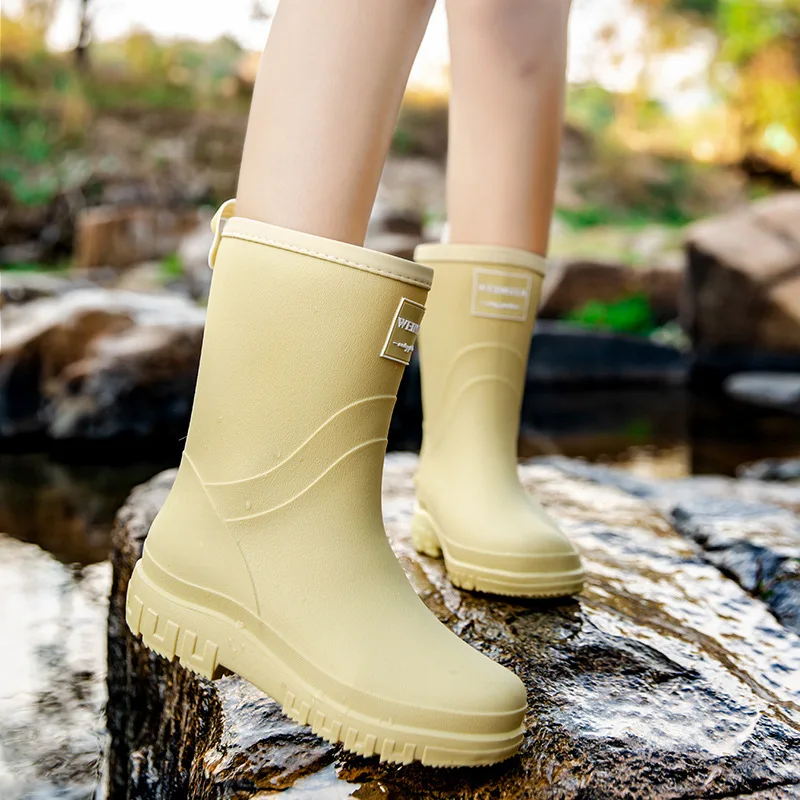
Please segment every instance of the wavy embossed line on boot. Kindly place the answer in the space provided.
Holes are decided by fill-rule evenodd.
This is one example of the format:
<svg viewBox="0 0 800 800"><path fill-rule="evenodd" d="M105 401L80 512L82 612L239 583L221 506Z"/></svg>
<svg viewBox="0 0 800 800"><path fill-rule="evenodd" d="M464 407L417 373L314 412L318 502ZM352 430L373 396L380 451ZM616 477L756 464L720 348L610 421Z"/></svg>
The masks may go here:
<svg viewBox="0 0 800 800"><path fill-rule="evenodd" d="M246 565L247 561L238 538L232 532L227 523L223 518L201 477L196 466L185 450L182 456L182 462L186 461L186 466L192 473L199 485L207 501L218 518L227 536L228 541L238 551L240 558L240 563ZM250 593L253 605L257 613L259 613L258 593L253 575L250 569L245 566L247 576L250 589ZM145 543L145 553L148 549L147 543Z"/></svg>
<svg viewBox="0 0 800 800"><path fill-rule="evenodd" d="M442 382L441 397L445 397L454 390L453 384L459 384L464 380L458 378L458 371L462 370L470 374L477 372L481 374L495 373L500 363L496 355L510 356L513 364L507 367L509 381L519 378L521 367L523 375L526 367L526 357L512 346L499 342L490 341L466 346L455 353L451 359ZM483 366L471 362L480 360L488 355Z"/></svg>
<svg viewBox="0 0 800 800"><path fill-rule="evenodd" d="M236 493L240 496L232 500L240 508L252 508L257 505L257 508L250 513L237 516L221 516L226 523L239 522L266 515L285 507L296 501L312 488L340 463L360 451L372 446L379 445L385 450L388 439L384 436L362 442L343 453L307 482L298 490L293 487L289 487L286 480L267 476L260 478L258 487L251 494L259 499L256 502L241 498L241 492ZM231 502L232 498L220 498L217 491L218 487L207 487L215 505L221 515L225 513L222 509L224 501ZM288 494L287 488L293 493L286 497L266 499L266 507L264 507L266 494L270 489L276 494L280 492Z"/></svg>
<svg viewBox="0 0 800 800"><path fill-rule="evenodd" d="M446 421L466 391L474 385L494 381L506 385L521 401L522 383L519 378L520 372L524 375L526 360L518 350L504 343L489 341L467 346L458 351L451 359L442 382L442 390L438 393L439 397L445 399L445 404L436 410L425 409L423 426L426 438L423 450L427 455L436 447L447 431ZM504 376L495 371L500 365L496 356L498 352L511 357L512 364L507 365ZM487 364L480 366L470 363L471 358L485 354L492 355ZM480 373L474 377L468 378L470 374L474 374L477 369ZM432 430L438 430L436 437L431 434ZM459 376L457 371L463 371L466 375Z"/></svg>
<svg viewBox="0 0 800 800"><path fill-rule="evenodd" d="M514 348L498 342L487 342L466 347L457 352L451 360L442 382L442 388L438 395L445 403L438 408L425 410L426 423L425 428L429 437L428 442L432 443L430 433L431 427L439 430L438 440L447 429L447 425L442 422L447 420L466 389L477 383L493 380L506 385L521 400L523 383L519 377L525 373L526 359ZM497 357L498 353L502 354L504 361ZM480 358L488 354L489 358ZM476 360L485 362L476 364ZM430 449L426 443L426 450Z"/></svg>
<svg viewBox="0 0 800 800"><path fill-rule="evenodd" d="M332 433L332 428L352 411L363 411L368 420L373 417L372 426L378 432L385 432L388 428L388 424L396 399L395 394L387 394L362 398L344 406L329 417L322 423L300 444L290 453L275 465L266 470L247 477L223 481L204 481L204 485L211 487L219 487L231 485L238 485L263 478L285 466L296 457L322 433ZM377 417L372 410L366 408L372 403L386 402L389 406L385 420ZM366 427L358 427L358 422L351 419L346 421L346 427L357 427L362 436Z"/></svg>

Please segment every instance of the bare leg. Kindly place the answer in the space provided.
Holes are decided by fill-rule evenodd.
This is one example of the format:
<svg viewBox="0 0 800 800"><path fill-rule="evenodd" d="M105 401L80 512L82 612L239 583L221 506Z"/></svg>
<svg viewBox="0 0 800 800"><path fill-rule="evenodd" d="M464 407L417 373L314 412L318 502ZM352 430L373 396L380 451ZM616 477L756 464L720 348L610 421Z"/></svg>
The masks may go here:
<svg viewBox="0 0 800 800"><path fill-rule="evenodd" d="M412 525L412 540L419 551L443 557L452 582L466 589L528 597L566 596L582 589L584 572L578 552L542 507L520 484L517 472L517 434L531 338L543 276L557 168L563 102L568 0L448 0L453 80L447 196L452 244L423 245L416 250L416 259L434 268L436 275L421 330L421 366L424 436L416 481L418 506Z"/></svg>
<svg viewBox="0 0 800 800"><path fill-rule="evenodd" d="M569 0L447 0L452 69L447 199L451 241L455 243L490 244L518 248L545 255L554 198L562 124Z"/></svg>
<svg viewBox="0 0 800 800"><path fill-rule="evenodd" d="M408 75L429 18L433 0L339 0L330 3L317 0L282 0L278 7L256 81L238 185L237 210L238 215L349 243L362 244Z"/></svg>

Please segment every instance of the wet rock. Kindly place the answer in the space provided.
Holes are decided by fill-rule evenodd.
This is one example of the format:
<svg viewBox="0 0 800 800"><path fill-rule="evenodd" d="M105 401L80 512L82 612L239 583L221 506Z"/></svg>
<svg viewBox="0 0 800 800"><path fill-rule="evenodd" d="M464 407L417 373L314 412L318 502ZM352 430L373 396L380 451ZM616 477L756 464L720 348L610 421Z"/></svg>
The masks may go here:
<svg viewBox="0 0 800 800"><path fill-rule="evenodd" d="M443 164L431 158L390 155L385 164L377 194L373 218L384 219L401 216L422 219L438 218L445 219L445 172Z"/></svg>
<svg viewBox="0 0 800 800"><path fill-rule="evenodd" d="M401 454L386 458L383 510L391 543L415 588L438 617L472 645L515 670L529 688L528 732L520 756L493 768L434 770L415 765L400 768L354 757L313 739L307 731L279 717L278 705L235 676L207 682L146 651L124 627L124 591L151 520L164 500L175 473L165 473L135 491L120 513L114 533L114 574L109 617L109 718L113 797L165 797L241 798L261 796L287 787L285 797L435 798L442 800L505 798L582 798L591 800L746 797L779 798L800 788L800 698L796 687L800 662L800 638L777 622L762 602L722 575L696 543L679 534L652 502L568 472L570 462L522 466L524 485L537 493L581 549L588 567L589 584L579 598L559 601L510 601L461 592L447 582L441 561L418 556L408 541L416 457Z"/></svg>
<svg viewBox="0 0 800 800"><path fill-rule="evenodd" d="M544 319L557 319L582 308L589 302L613 303L634 296L641 296L647 299L657 322L667 322L678 317L678 304L683 282L683 265L661 265L638 268L612 262L577 260L568 260L557 263L550 271L545 282L539 316Z"/></svg>
<svg viewBox="0 0 800 800"><path fill-rule="evenodd" d="M532 340L527 375L528 381L567 384L653 384L679 385L686 380L690 365L690 356L675 347L641 337L583 328L575 325L545 320L537 324Z"/></svg>
<svg viewBox="0 0 800 800"><path fill-rule="evenodd" d="M0 275L0 309L5 309L9 306L28 303L34 300L60 296L70 291L81 288L87 288L92 285L86 280L77 280L61 276L50 275L45 272L29 271L2 271Z"/></svg>
<svg viewBox="0 0 800 800"><path fill-rule="evenodd" d="M708 476L656 481L638 477L610 467L558 458L549 458L540 461L555 465L574 477L590 480L601 485L613 487L644 500L667 515L676 530L700 545L704 559L735 580L745 591L762 600L781 623L800 635L800 487L765 483L759 480Z"/></svg>
<svg viewBox="0 0 800 800"><path fill-rule="evenodd" d="M800 374L786 373L752 372L754 373L737 373L727 378L724 384L725 391L736 399L757 405L773 408L778 408L793 412L800 413Z"/></svg>
<svg viewBox="0 0 800 800"><path fill-rule="evenodd" d="M197 225L181 239L177 251L177 259L182 271L182 276L187 285L190 296L202 302L208 297L211 282L212 272L208 264L208 256L213 240L213 235L210 225L211 214L201 214Z"/></svg>
<svg viewBox="0 0 800 800"><path fill-rule="evenodd" d="M18 312L3 333L3 347L0 353L0 435L9 436L25 433L44 433L54 438L107 438L124 434L142 435L164 433L182 435L187 425L198 362L205 312L181 296L140 294L129 292L88 289L29 303Z"/></svg>
<svg viewBox="0 0 800 800"><path fill-rule="evenodd" d="M745 357L758 352L800 356L800 236L800 191L760 200L747 209L701 222L691 228L687 239L688 271L682 302L683 324L700 352L711 356L720 351Z"/></svg>
<svg viewBox="0 0 800 800"><path fill-rule="evenodd" d="M77 216L74 262L78 268L111 267L124 267L134 264L163 257L175 252L182 237L198 223L198 213L195 209L179 210L160 208L104 205L85 209Z"/></svg>
<svg viewBox="0 0 800 800"><path fill-rule="evenodd" d="M764 459L743 467L739 472L740 477L766 481L800 481L800 459Z"/></svg>

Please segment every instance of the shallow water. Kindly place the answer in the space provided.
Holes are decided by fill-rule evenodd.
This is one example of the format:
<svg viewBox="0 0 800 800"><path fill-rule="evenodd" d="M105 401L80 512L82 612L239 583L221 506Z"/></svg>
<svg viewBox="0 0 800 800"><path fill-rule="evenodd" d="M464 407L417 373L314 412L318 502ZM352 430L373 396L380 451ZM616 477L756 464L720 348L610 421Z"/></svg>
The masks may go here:
<svg viewBox="0 0 800 800"><path fill-rule="evenodd" d="M111 571L107 561L111 521L131 488L178 462L180 442L159 448L123 445L0 453L0 623L0 643L7 657L0 659L0 795L4 798L92 797L100 782L104 737L106 599ZM526 398L519 454L524 457L557 453L621 465L641 475L668 477L713 473L733 474L741 463L765 457L800 455L800 419L777 413L763 413L726 401L689 398L684 392L659 390L651 391L538 392ZM418 432L409 431L406 447L418 440ZM594 722L601 730L605 722L598 717ZM319 797L328 796L320 783ZM668 740L676 731L663 731Z"/></svg>

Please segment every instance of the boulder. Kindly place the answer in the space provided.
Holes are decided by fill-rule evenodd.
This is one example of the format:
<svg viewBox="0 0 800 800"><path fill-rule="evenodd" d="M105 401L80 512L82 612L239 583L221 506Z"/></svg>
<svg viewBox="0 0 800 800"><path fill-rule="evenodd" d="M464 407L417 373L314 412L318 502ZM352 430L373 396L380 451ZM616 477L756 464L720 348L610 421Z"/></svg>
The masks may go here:
<svg viewBox="0 0 800 800"><path fill-rule="evenodd" d="M193 229L198 221L198 213L195 209L177 210L163 208L107 205L88 208L81 211L77 218L74 263L79 268L111 267L119 268L151 260L162 258L175 252L183 235Z"/></svg>
<svg viewBox="0 0 800 800"><path fill-rule="evenodd" d="M782 409L800 414L800 373L743 372L731 375L724 382L725 391L734 398L754 405Z"/></svg>
<svg viewBox="0 0 800 800"><path fill-rule="evenodd" d="M682 265L663 264L646 267L635 267L613 262L582 260L566 260L554 263L545 282L540 309L540 317L546 319L558 319L582 308L589 302L613 303L636 295L643 296L648 300L656 321L662 323L678 317L678 304L684 278Z"/></svg>
<svg viewBox="0 0 800 800"><path fill-rule="evenodd" d="M127 630L124 620L124 592L150 523L166 497L175 472L164 473L135 490L119 514L113 534L113 579L109 615L109 798L250 798L287 790L287 797L342 797L457 800L521 798L674 800L678 798L777 798L794 796L800 786L800 708L797 701L800 639L777 621L762 601L720 572L697 541L685 538L650 500L569 472L569 463L523 465L521 476L573 538L587 561L589 583L578 599L519 601L462 592L447 582L441 561L417 555L409 539L416 457L402 454L387 457L384 479L384 514L390 541L415 588L432 611L468 643L515 670L528 686L530 708L520 755L492 768L435 770L415 765L399 768L348 755L281 716L280 705L235 675L209 682L147 651Z"/></svg>
<svg viewBox="0 0 800 800"><path fill-rule="evenodd" d="M178 262L182 271L182 279L186 284L190 295L200 301L205 301L209 293L212 275L208 262L208 256L213 240L213 235L210 225L211 215L206 213L201 215L199 220L195 227L183 236L176 251Z"/></svg>
<svg viewBox="0 0 800 800"><path fill-rule="evenodd" d="M101 439L124 435L183 434L187 426L196 375L205 316L204 312L182 296L147 294L99 289L82 289L54 298L34 301L20 308L4 331L0 359L0 435L7 436L28 433L42 433L58 439L78 438Z"/></svg>
<svg viewBox="0 0 800 800"><path fill-rule="evenodd" d="M659 343L643 337L590 329L575 325L553 321L538 322L532 338L527 377L528 383L570 384L574 385L647 384L680 385L686 380L691 362L690 355L671 345Z"/></svg>
<svg viewBox="0 0 800 800"><path fill-rule="evenodd" d="M762 200L745 209L698 223L691 228L687 237L688 264L685 288L681 301L681 320L697 349L704 357L726 352L740 353L743 358L759 352L794 357L795 369L800 365L800 211L800 192L791 192Z"/></svg>
<svg viewBox="0 0 800 800"><path fill-rule="evenodd" d="M52 275L45 272L33 271L2 271L0 275L0 309L6 310L10 306L23 304L42 298L56 297L79 288L89 288L92 284L85 280L76 280L59 275Z"/></svg>
<svg viewBox="0 0 800 800"><path fill-rule="evenodd" d="M776 481L781 482L800 481L800 458L788 458L786 459L765 459L742 466L738 472L739 477L748 478L764 481Z"/></svg>

